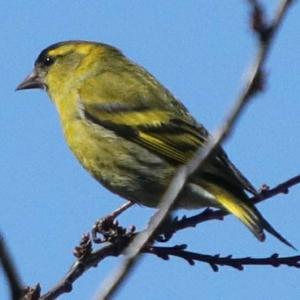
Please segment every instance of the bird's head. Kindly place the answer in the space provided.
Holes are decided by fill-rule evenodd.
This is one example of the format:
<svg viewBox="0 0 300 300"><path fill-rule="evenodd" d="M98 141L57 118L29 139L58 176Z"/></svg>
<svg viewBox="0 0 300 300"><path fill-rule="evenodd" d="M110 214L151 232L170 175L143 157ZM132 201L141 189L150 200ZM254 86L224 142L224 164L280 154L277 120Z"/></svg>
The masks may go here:
<svg viewBox="0 0 300 300"><path fill-rule="evenodd" d="M41 52L37 58L34 65L34 70L17 86L16 90L31 89L43 89L47 91L51 94L54 90L62 92L63 90L72 88L72 85L92 74L96 72L100 72L104 65L105 67L107 61L111 61L111 57L119 57L123 54L117 49L108 45L100 43L83 41L67 41L54 44L48 47Z"/></svg>

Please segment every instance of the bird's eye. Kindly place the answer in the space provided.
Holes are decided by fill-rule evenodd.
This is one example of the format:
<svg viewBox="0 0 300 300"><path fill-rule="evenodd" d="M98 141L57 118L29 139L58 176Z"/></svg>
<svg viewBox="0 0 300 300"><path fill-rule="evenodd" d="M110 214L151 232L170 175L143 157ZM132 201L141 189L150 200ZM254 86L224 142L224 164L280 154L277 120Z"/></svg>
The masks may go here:
<svg viewBox="0 0 300 300"><path fill-rule="evenodd" d="M49 66L53 64L54 62L54 61L53 57L47 56L46 55L42 61L42 64L45 66Z"/></svg>

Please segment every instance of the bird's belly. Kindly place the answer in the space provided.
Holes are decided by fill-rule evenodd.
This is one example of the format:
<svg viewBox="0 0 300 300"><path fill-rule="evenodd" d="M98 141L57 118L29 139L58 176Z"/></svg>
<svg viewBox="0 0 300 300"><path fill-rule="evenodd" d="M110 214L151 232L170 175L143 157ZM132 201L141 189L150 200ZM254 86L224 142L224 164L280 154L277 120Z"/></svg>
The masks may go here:
<svg viewBox="0 0 300 300"><path fill-rule="evenodd" d="M64 128L65 137L70 148L85 169L103 185L112 192L117 194L126 199L150 207L156 207L158 203L175 173L176 168L163 159L140 146L123 138L117 136L111 131L96 125L87 124L85 121L79 119L67 123ZM215 206L216 202L214 196L205 191L201 186L188 183L180 194L177 201L176 208L182 208L193 209L205 206Z"/></svg>
<svg viewBox="0 0 300 300"><path fill-rule="evenodd" d="M111 131L101 127L88 124L81 120L77 120L66 125L64 129L65 137L70 148L77 158L87 171L108 189L113 192L128 200L152 207L157 206L159 200L175 172L175 168L165 161L149 151L134 143L123 138L117 136Z"/></svg>

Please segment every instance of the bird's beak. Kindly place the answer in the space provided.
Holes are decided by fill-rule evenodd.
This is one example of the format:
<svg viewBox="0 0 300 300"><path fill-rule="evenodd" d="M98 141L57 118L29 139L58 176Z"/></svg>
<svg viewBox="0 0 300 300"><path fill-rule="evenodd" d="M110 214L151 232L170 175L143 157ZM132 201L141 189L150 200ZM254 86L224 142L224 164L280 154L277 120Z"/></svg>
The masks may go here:
<svg viewBox="0 0 300 300"><path fill-rule="evenodd" d="M34 89L38 88L39 89L45 89L45 85L37 73L36 70L32 70L34 71L30 74L17 86L16 91L18 90L29 89Z"/></svg>

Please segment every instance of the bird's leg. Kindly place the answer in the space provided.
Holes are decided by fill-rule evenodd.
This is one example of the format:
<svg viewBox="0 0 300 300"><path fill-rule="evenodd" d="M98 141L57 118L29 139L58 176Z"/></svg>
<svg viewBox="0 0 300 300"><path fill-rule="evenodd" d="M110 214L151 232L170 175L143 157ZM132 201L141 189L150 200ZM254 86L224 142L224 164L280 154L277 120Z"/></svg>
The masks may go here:
<svg viewBox="0 0 300 300"><path fill-rule="evenodd" d="M115 210L110 214L104 218L108 218L112 220L116 219L116 217L117 217L126 210L133 205L134 205L134 203L129 201L128 201Z"/></svg>
<svg viewBox="0 0 300 300"><path fill-rule="evenodd" d="M101 243L107 241L110 236L111 239L111 236L116 234L115 232L123 231L123 229L121 228L116 220L117 217L135 203L129 201L125 203L108 215L101 219L97 220L93 227L91 232L93 241L96 243ZM99 237L99 233L101 236L103 237ZM132 229L133 231L136 229Z"/></svg>

